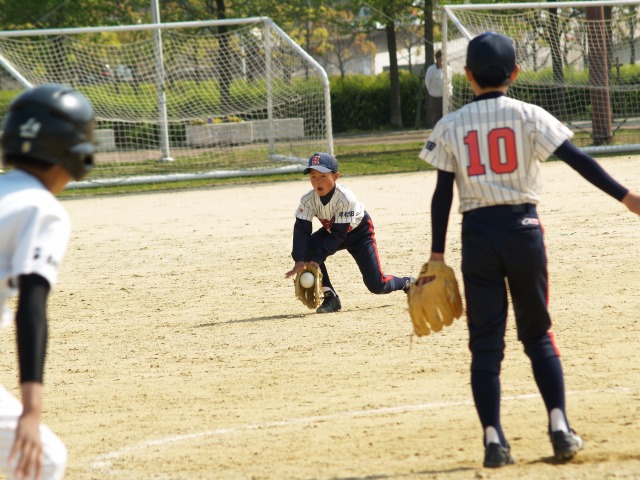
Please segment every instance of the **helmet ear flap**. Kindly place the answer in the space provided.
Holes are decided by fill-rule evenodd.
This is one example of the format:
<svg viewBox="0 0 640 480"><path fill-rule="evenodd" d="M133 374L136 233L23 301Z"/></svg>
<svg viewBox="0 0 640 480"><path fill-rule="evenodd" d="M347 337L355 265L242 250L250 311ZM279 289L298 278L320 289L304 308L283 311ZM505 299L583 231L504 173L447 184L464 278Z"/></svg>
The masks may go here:
<svg viewBox="0 0 640 480"><path fill-rule="evenodd" d="M70 163L70 172L75 181L81 180L95 167L95 160L94 155L95 149L93 144L86 142L74 146L69 149L70 153L78 157L71 162Z"/></svg>

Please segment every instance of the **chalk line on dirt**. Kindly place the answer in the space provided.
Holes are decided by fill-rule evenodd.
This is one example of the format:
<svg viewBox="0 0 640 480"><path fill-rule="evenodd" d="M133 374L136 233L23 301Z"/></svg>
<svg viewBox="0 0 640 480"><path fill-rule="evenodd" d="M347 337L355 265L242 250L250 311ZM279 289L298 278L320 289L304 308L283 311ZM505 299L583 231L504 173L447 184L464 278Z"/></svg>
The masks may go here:
<svg viewBox="0 0 640 480"><path fill-rule="evenodd" d="M125 455L151 447L209 437L259 430L303 424L308 424L339 419L390 414L398 414L424 410L454 407L473 404L472 399L464 400L445 402L433 402L421 404L379 408L375 409L338 412L330 414L286 419L261 423L248 424L239 426L165 437L157 439L148 440L98 456L90 464L90 468L111 474L122 474L123 470L112 470L113 461ZM628 387L617 387L606 389L571 391L565 394L569 396L616 393L629 393L636 390ZM533 399L539 397L539 393L534 393L502 397L503 402Z"/></svg>

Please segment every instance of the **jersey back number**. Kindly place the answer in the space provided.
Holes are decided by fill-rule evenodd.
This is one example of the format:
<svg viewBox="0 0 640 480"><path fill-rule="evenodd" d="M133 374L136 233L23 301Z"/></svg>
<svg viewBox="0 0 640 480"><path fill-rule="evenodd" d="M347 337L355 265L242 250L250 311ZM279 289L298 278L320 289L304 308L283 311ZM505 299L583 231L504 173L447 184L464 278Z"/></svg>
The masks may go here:
<svg viewBox="0 0 640 480"><path fill-rule="evenodd" d="M487 139L489 162L489 167L491 171L497 174L506 174L514 172L518 168L518 163L515 134L511 128L505 127L492 129L489 133ZM464 142L467 147L468 151L469 164L467 168L467 172L469 176L474 176L486 174L486 168L482 161L477 130L471 130L464 138Z"/></svg>

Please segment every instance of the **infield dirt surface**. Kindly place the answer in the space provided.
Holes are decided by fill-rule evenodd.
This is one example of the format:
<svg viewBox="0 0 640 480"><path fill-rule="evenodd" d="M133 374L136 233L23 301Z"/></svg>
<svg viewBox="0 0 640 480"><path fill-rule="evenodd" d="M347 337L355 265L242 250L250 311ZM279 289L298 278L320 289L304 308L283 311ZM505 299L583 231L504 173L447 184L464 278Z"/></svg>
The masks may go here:
<svg viewBox="0 0 640 480"><path fill-rule="evenodd" d="M471 399L465 317L438 334L412 340L404 293L376 296L366 290L352 257L341 251L326 262L344 309L336 314L318 315L295 300L292 282L283 276L292 266L290 254L294 213L301 195L311 187L305 177L292 182L148 194L115 196L62 201L72 217L73 235L49 306L50 332L46 377L44 422L62 438L69 450L68 479L505 479L640 479L640 219L580 177L563 162L544 164L545 185L539 210L546 234L550 282L550 309L566 377L568 414L572 425L586 441L586 448L570 464L555 465L546 432L546 414L510 316L506 333L508 346L502 372L502 420L517 464L498 470L482 469L482 432ZM430 201L436 178L434 171L410 174L340 178L365 204L375 223L380 258L386 274L416 275L430 251ZM602 159L601 164L627 187L640 191L640 156ZM14 329L4 330L0 382L17 393ZM459 215L456 200L450 220L446 259L460 277Z"/></svg>

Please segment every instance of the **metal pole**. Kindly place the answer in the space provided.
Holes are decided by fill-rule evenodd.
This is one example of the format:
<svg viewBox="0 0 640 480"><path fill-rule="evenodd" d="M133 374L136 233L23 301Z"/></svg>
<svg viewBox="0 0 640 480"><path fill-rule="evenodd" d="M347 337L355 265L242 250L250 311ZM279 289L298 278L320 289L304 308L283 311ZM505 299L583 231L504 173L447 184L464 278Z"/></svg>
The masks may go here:
<svg viewBox="0 0 640 480"><path fill-rule="evenodd" d="M330 86L327 74L323 67L301 47L295 42L276 24L272 20L267 18L265 21L269 23L270 27L277 35L300 55L305 58L310 66L320 75L323 86L325 102L325 124L327 140L327 153L334 154L334 144L332 126L331 99L330 94Z"/></svg>
<svg viewBox="0 0 640 480"><path fill-rule="evenodd" d="M577 7L602 6L623 6L628 5L630 6L637 5L637 0L590 0L586 1L570 1L536 2L508 3L496 3L468 4L446 5L447 10L474 10L499 9L516 9L539 8L554 8Z"/></svg>
<svg viewBox="0 0 640 480"><path fill-rule="evenodd" d="M448 19L446 14L443 10L441 13L442 19L441 18L442 26L442 59L443 81L443 114L445 115L449 113L449 105L450 101L449 94L449 83L450 81L448 73L448 56L447 52L448 34Z"/></svg>
<svg viewBox="0 0 640 480"><path fill-rule="evenodd" d="M0 54L0 64L18 81L26 88L29 89L33 87L33 84L22 75L5 56Z"/></svg>
<svg viewBox="0 0 640 480"><path fill-rule="evenodd" d="M160 28L156 28L153 32L156 69L156 84L158 103L158 111L160 130L160 143L162 151L162 156L159 161L164 162L171 162L173 159L170 154L169 145L168 122L165 87L164 86L164 63L162 45L162 36ZM152 14L152 23L160 26L160 19L159 0L152 0L152 4L151 8Z"/></svg>
<svg viewBox="0 0 640 480"><path fill-rule="evenodd" d="M275 155L275 148L273 122L273 90L272 79L273 75L272 58L271 33L270 23L265 21L263 32L264 38L263 38L265 49L266 86L267 102L268 135L269 147L269 151L270 155Z"/></svg>

